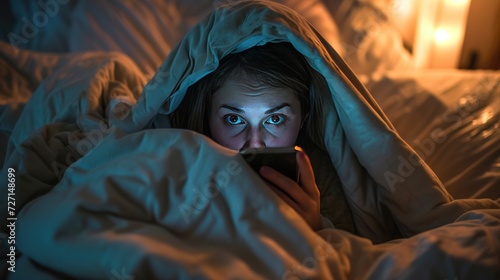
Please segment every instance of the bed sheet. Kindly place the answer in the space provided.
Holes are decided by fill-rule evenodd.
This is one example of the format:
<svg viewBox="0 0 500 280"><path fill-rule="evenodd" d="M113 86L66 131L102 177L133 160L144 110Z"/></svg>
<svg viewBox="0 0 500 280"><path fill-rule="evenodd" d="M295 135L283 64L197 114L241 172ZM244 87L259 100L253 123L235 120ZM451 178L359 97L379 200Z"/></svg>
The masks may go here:
<svg viewBox="0 0 500 280"><path fill-rule="evenodd" d="M381 74L362 77L365 84L401 135L434 170L452 195L457 198L478 198L487 197L500 200L500 71L472 71L451 69L449 70L392 71Z"/></svg>

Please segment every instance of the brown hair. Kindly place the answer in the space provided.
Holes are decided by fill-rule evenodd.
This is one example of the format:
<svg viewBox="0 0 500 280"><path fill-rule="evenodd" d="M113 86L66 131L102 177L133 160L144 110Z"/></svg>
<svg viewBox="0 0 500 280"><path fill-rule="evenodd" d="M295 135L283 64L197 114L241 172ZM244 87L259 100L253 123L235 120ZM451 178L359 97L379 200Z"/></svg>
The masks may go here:
<svg viewBox="0 0 500 280"><path fill-rule="evenodd" d="M320 118L321 114L320 98L313 86L315 77L315 72L300 53L289 43L268 43L262 46L256 46L242 52L230 54L222 59L217 69L188 88L186 95L177 109L169 116L173 127L189 129L211 137L208 123L210 111L211 97L224 83L230 76L241 74L254 78L260 82L271 87L282 88L288 88L298 96L301 106L301 113L304 124L298 137L302 139L307 135L318 147L323 147L322 137L318 137L318 132L322 131Z"/></svg>

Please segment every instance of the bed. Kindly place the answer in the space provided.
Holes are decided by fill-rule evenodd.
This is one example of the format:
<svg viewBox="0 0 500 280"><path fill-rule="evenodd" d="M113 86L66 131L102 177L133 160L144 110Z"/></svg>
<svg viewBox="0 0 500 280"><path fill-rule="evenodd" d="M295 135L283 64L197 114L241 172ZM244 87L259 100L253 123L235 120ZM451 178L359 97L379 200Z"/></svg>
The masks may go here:
<svg viewBox="0 0 500 280"><path fill-rule="evenodd" d="M268 191L254 187L263 184L257 175L247 172L234 152L221 149L200 135L191 132L133 128L150 126L149 119L138 116L130 126L130 110L139 104L147 109L156 106L154 101L142 102L141 95L146 86L153 93L161 90L155 85L168 77L162 65L184 35L214 8L223 4L218 1L11 1L9 28L0 44L1 70L1 143L2 180L14 179L15 185L2 189L2 206L14 206L14 213L2 210L2 218L7 224L2 233L2 270L6 279L64 279L68 278L95 279L191 279L275 279L380 279L455 279L475 277L498 279L500 272L500 121L500 71L414 70L411 53L404 48L401 38L389 21L380 16L380 1L277 1L299 12L349 66L361 83L353 85L359 92L369 92L367 99L380 120L388 119L401 139L411 147L406 153L419 155L419 160L395 155L393 184L378 194L380 201L397 192L392 186L419 176L447 189L422 190L433 201L434 196L458 199L441 212L454 214L417 218L399 208L405 201L391 205L363 200L374 212L356 209L362 203L337 198L329 203L342 206L326 209L337 228L313 232ZM379 33L361 37L367 24L356 22L358 18L377 21ZM356 190L343 189L345 197L357 196ZM237 189L228 179L238 175ZM185 187L164 189L164 185ZM224 187L212 189L213 184Z"/></svg>

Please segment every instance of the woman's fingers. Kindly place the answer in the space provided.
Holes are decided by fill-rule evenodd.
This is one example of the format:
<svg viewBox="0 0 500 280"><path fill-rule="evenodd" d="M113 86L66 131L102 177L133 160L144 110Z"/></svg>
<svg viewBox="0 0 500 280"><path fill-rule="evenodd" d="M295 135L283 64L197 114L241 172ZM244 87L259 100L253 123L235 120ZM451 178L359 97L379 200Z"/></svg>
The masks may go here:
<svg viewBox="0 0 500 280"><path fill-rule="evenodd" d="M260 170L260 174L263 178L267 180L282 192L292 199L295 203L301 204L301 199L306 195L297 183L292 180L286 176L272 168L267 166L262 166Z"/></svg>
<svg viewBox="0 0 500 280"><path fill-rule="evenodd" d="M310 197L316 199L319 195L319 191L316 186L314 174L310 161L306 153L302 149L297 147L300 150L296 154L296 158L300 174L300 183L303 189L308 195Z"/></svg>
<svg viewBox="0 0 500 280"><path fill-rule="evenodd" d="M290 206L296 211L300 213L300 210L298 205L289 195L279 188L272 184L270 184L270 188L286 203Z"/></svg>
<svg viewBox="0 0 500 280"><path fill-rule="evenodd" d="M261 167L259 172L262 177L268 181L273 191L289 205L315 230L320 229L322 224L321 222L320 207L320 193L316 185L314 178L314 174L309 160L306 154L302 150L298 151L296 156L298 167L300 174L300 185L292 179L275 170L270 167L266 166Z"/></svg>

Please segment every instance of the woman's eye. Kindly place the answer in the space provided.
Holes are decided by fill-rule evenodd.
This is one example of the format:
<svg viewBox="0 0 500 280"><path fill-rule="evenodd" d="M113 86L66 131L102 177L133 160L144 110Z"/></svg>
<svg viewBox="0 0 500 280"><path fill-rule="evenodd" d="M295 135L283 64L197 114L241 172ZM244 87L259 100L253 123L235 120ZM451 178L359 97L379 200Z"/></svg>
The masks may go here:
<svg viewBox="0 0 500 280"><path fill-rule="evenodd" d="M240 116L232 114L229 114L224 117L226 122L232 125L244 124L244 122Z"/></svg>
<svg viewBox="0 0 500 280"><path fill-rule="evenodd" d="M278 125L283 124L283 123L285 119L283 116L279 115L271 115L266 121L267 124Z"/></svg>

